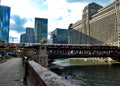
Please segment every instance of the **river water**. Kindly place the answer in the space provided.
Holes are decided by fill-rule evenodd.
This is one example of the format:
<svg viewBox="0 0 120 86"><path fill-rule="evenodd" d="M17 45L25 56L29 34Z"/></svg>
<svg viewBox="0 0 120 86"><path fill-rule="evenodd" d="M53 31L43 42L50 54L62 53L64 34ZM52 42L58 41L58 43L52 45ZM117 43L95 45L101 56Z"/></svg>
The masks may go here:
<svg viewBox="0 0 120 86"><path fill-rule="evenodd" d="M60 69L62 68L58 69L52 69L52 71L53 71L64 78L71 82L76 84L76 86L120 86L120 65L116 64L118 65L113 64L115 65L91 65L87 66L89 65L83 66L84 65L80 66L73 66L69 64L66 67L66 63L64 67L65 68ZM62 61L61 61L57 63L61 64L59 63L61 62L63 64L66 62Z"/></svg>

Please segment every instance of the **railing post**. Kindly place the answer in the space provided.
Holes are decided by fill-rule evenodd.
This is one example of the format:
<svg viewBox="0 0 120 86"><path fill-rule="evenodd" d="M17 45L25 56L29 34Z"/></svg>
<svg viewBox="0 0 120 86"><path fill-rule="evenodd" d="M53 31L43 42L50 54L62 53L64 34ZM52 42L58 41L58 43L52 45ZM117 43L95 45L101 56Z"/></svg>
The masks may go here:
<svg viewBox="0 0 120 86"><path fill-rule="evenodd" d="M24 65L25 69L23 82L25 84L27 84L27 80L28 72L28 57L24 56L26 57L22 57L24 58L23 62L24 60Z"/></svg>

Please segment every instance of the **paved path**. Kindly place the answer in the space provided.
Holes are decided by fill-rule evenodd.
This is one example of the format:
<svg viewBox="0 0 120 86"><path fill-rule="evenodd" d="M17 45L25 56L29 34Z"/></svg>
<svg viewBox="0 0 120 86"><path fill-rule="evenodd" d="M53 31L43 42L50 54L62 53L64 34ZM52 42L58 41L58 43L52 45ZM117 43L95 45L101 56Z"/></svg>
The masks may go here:
<svg viewBox="0 0 120 86"><path fill-rule="evenodd" d="M11 59L7 61L4 63L0 64L0 86L25 86L23 84L24 70L24 66L22 64L22 59L20 58L14 58L12 59Z"/></svg>

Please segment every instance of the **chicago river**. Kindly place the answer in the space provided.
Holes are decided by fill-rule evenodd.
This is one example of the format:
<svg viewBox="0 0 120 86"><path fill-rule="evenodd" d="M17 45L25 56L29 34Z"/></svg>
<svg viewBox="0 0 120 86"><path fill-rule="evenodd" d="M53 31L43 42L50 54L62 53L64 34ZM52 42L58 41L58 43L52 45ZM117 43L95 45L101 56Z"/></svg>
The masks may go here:
<svg viewBox="0 0 120 86"><path fill-rule="evenodd" d="M59 60L55 61L55 65L56 64L60 65L60 63L62 64L60 68L56 69L52 69L52 71L53 71L64 78L71 82L76 84L78 86L119 86L120 84L120 65L119 63L115 64L117 63L113 64L101 64L97 65L99 64L95 65L96 64L92 65L81 65L77 66L77 65L75 66L74 64L74 66L69 63L67 64L65 60Z"/></svg>

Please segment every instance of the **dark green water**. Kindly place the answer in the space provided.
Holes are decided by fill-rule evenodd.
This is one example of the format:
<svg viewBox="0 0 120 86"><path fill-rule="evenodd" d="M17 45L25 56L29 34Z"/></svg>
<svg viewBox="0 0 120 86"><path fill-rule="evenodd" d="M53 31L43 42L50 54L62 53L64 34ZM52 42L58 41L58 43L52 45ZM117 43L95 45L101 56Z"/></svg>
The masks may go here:
<svg viewBox="0 0 120 86"><path fill-rule="evenodd" d="M51 71L53 71L59 75L65 78L69 81L74 83L78 86L120 86L120 65L96 65L98 66L93 65L95 66L72 66L66 67L63 69L55 69Z"/></svg>

